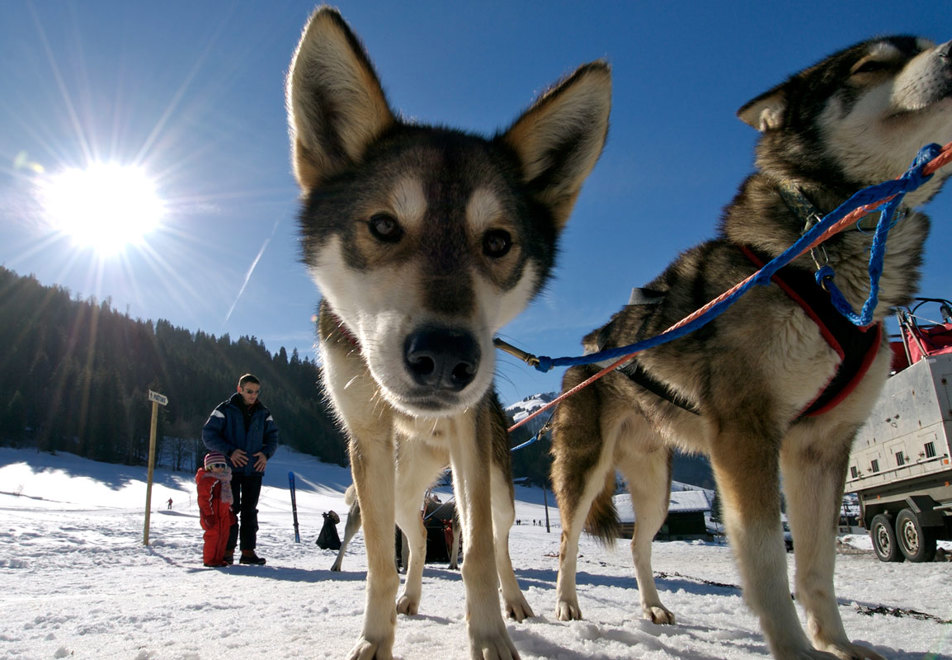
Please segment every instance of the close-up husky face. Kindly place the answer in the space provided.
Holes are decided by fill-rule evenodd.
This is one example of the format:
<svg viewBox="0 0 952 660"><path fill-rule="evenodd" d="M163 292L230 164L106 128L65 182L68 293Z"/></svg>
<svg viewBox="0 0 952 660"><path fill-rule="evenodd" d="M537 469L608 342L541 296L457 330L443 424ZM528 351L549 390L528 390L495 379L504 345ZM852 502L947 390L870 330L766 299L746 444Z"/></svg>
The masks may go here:
<svg viewBox="0 0 952 660"><path fill-rule="evenodd" d="M525 307L551 269L557 228L549 214L527 207L518 190L518 166L509 155L483 140L454 133L410 130L408 135L397 135L376 145L350 177L330 182L309 198L302 220L305 259L312 277L345 327L353 334L385 396L406 412L429 415L471 405L480 399L490 385L494 369L493 334Z"/></svg>
<svg viewBox="0 0 952 660"><path fill-rule="evenodd" d="M597 159L605 139L610 103L610 74L604 62L586 65L541 97L507 131L488 139L454 130L404 123L391 111L373 69L358 40L334 10L317 11L305 29L288 76L288 105L295 172L304 195L300 219L303 259L340 327L353 339L385 399L406 414L431 417L453 414L478 402L489 389L494 373L493 334L522 310L543 285L555 260L556 242L582 184Z"/></svg>
<svg viewBox="0 0 952 660"><path fill-rule="evenodd" d="M764 164L789 168L796 174L828 178L832 172L841 179L832 183L857 188L897 177L906 170L921 147L932 142L943 144L952 139L952 41L937 46L923 38L897 36L869 40L836 53L748 103L738 113L740 118L765 133L764 145L758 153ZM909 206L921 205L938 190L942 182L936 180L908 197ZM791 133L800 135L791 143Z"/></svg>

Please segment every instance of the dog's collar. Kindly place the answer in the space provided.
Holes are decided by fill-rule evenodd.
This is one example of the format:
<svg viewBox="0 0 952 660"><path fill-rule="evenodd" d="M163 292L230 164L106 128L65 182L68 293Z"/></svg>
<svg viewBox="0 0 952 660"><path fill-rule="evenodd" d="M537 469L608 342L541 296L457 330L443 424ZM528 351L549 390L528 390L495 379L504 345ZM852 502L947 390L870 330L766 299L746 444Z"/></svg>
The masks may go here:
<svg viewBox="0 0 952 660"><path fill-rule="evenodd" d="M789 179L777 179L777 190L788 209L797 216L803 225L802 233L804 233L823 219L823 215L807 197L799 186ZM829 261L822 246L810 251L818 268ZM893 222L898 222L909 212L906 207L902 206L895 212ZM875 224L871 227L862 224L864 218L860 218L856 223L856 228L861 231L871 231L875 228ZM822 255L823 262L819 261Z"/></svg>
<svg viewBox="0 0 952 660"><path fill-rule="evenodd" d="M806 196L798 185L787 179L781 179L777 181L778 187L778 192L786 205L800 220L804 224L804 232L821 220L823 216L821 214L815 206Z"/></svg>
<svg viewBox="0 0 952 660"><path fill-rule="evenodd" d="M801 235L805 233L822 220L823 216L815 206L806 196L798 185L787 179L779 179L777 183L777 190L788 209L801 221L802 225ZM818 270L829 263L829 258L822 244L811 249L810 254Z"/></svg>

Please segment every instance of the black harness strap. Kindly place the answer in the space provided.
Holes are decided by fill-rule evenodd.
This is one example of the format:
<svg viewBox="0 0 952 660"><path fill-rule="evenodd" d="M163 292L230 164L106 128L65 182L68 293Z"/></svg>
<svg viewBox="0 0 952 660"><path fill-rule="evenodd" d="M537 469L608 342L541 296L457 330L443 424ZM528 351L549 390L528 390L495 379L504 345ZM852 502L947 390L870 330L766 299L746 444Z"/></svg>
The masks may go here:
<svg viewBox="0 0 952 660"><path fill-rule="evenodd" d="M618 369L637 385L658 397L694 415L700 415L700 411L694 403L681 395L671 390L666 384L654 378L639 364L634 360Z"/></svg>

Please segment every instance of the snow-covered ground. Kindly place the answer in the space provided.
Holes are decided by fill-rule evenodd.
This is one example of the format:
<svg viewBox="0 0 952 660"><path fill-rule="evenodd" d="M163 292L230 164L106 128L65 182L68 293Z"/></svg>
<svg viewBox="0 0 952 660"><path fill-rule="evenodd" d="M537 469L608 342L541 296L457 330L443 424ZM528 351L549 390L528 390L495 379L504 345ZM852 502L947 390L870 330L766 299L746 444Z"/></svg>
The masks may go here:
<svg viewBox="0 0 952 660"><path fill-rule="evenodd" d="M269 464L260 504L259 553L268 559L267 566L208 569L201 565L201 537L191 475L156 470L149 546L143 546L145 469L96 463L70 456L0 448L0 658L130 658L134 659L289 658L344 658L359 634L364 600L365 559L359 534L337 575L328 571L335 554L314 545L325 510L346 514L342 494L350 480L349 472L282 449ZM654 567L663 600L679 619L676 626L659 626L642 621L626 542L609 552L583 536L579 564L579 597L585 620L560 623L554 615L559 536L557 511L550 507L553 530L531 523L545 518L541 490L517 488L517 516L524 522L512 530L511 547L516 573L536 616L522 623L508 622L509 632L524 659L686 658L696 660L769 657L757 623L742 603L737 576L728 547L713 543L654 543ZM864 550L838 556L836 581L841 613L849 634L891 659L952 658L952 563L883 564L875 560L864 538L847 539ZM460 574L438 565L427 565L420 615L398 617L395 657L436 659L468 657ZM294 543L287 479L289 469L297 475L301 543Z"/></svg>

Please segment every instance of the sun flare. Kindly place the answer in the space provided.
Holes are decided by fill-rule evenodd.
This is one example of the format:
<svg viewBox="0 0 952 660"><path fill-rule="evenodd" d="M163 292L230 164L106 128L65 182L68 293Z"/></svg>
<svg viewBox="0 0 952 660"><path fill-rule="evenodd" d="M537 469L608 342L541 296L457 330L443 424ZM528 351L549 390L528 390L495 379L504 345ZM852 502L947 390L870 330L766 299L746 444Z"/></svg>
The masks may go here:
<svg viewBox="0 0 952 660"><path fill-rule="evenodd" d="M46 219L55 230L70 237L76 245L93 249L101 255L109 255L121 252L128 246L141 245L148 234L158 227L164 213L164 205L158 193L154 182L141 167L112 163L94 163L83 169L69 168L49 176L40 185L40 196Z"/></svg>

